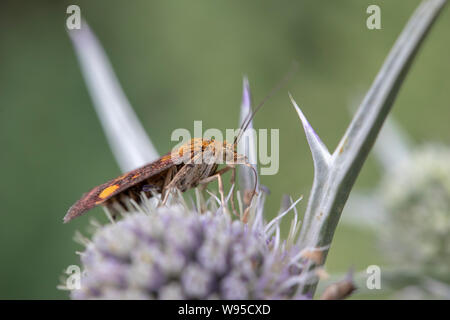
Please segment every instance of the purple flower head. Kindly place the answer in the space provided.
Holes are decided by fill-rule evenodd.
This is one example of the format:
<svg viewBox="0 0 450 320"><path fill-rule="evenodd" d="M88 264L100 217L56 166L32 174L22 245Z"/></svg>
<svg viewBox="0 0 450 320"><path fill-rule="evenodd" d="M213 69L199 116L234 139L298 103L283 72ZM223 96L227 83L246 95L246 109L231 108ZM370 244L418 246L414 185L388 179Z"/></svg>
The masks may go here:
<svg viewBox="0 0 450 320"><path fill-rule="evenodd" d="M302 298L299 292L300 285L307 282L308 278L301 275L303 269L296 266L301 258L298 248L280 241L278 232L279 218L274 223L256 222L253 215L248 224L235 220L228 214L212 205L207 212L201 214L184 206L180 199L174 198L168 207L153 207L151 211L143 208L153 205L148 200L139 212L129 212L117 223L106 225L97 229L81 256L84 271L81 278L81 288L72 290L71 295L73 299L258 299ZM255 213L263 199L260 195L250 212Z"/></svg>

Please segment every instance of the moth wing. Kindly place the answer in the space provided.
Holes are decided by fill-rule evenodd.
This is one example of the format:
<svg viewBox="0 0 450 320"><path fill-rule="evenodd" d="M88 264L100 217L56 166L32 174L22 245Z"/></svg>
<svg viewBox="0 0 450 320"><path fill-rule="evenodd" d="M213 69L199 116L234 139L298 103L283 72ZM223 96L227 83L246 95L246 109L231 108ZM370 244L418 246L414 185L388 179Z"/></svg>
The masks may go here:
<svg viewBox="0 0 450 320"><path fill-rule="evenodd" d="M174 165L172 153L170 153L147 165L129 172L117 178L111 180L101 185L94 188L82 196L68 211L63 220L65 223L81 215L87 211L103 203L127 189L151 177L168 169Z"/></svg>

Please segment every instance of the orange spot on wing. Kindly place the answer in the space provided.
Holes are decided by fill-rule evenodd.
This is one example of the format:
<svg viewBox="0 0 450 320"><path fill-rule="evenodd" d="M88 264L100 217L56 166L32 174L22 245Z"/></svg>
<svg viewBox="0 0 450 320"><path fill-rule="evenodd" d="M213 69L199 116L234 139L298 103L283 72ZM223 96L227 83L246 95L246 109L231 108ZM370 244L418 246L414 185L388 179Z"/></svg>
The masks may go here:
<svg viewBox="0 0 450 320"><path fill-rule="evenodd" d="M162 162L164 162L172 159L170 158L172 157L170 153L169 155L163 156L161 159Z"/></svg>
<svg viewBox="0 0 450 320"><path fill-rule="evenodd" d="M115 184L116 185L112 185L106 188L99 194L99 198L104 199L106 198L119 188L119 185Z"/></svg>
<svg viewBox="0 0 450 320"><path fill-rule="evenodd" d="M136 174L131 178L134 179L135 179L139 177L140 175L141 174Z"/></svg>

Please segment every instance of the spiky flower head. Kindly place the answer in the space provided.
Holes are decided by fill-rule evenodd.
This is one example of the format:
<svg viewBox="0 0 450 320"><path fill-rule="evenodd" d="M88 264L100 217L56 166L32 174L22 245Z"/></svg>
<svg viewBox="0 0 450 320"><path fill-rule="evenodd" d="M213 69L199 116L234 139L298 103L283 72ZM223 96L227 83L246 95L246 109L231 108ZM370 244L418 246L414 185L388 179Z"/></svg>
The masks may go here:
<svg viewBox="0 0 450 320"><path fill-rule="evenodd" d="M147 200L145 205L139 207L139 211L126 213L120 221L98 228L82 253L81 260L84 271L81 280L81 289L70 292L73 299L280 299L293 299L306 298L301 292L301 286L307 284L317 275L303 268L308 261L292 243L292 237L298 228L295 224L287 241L280 242L279 219L270 224L260 224L256 217L257 205L251 207L251 221L244 223L219 208L212 206L203 214L194 209L189 209L183 201L179 199L166 207L157 207L155 201ZM260 195L258 201L263 201Z"/></svg>
<svg viewBox="0 0 450 320"><path fill-rule="evenodd" d="M388 213L385 218L386 222L383 229L383 246L386 253L395 260L404 264L418 265L447 273L450 262L450 149L440 145L427 145L416 149L406 158L395 166L391 172L385 176L380 189L381 199L386 208Z"/></svg>

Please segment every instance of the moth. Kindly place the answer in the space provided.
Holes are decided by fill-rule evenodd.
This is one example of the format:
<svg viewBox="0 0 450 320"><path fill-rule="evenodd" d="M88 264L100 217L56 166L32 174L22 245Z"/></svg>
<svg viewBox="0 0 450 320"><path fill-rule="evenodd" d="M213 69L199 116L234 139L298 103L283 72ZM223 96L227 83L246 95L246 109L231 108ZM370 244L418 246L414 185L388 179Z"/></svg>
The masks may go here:
<svg viewBox="0 0 450 320"><path fill-rule="evenodd" d="M214 180L218 180L222 204L225 208L222 176L226 171L233 170L232 183L234 183L236 165L241 164L247 166L253 170L255 178L255 187L251 194L252 196L256 193L257 177L256 171L245 156L237 153L237 143L258 109L251 113L243 123L233 143L222 142L212 139L195 138L151 163L122 175L94 188L82 196L68 211L63 220L66 223L73 219L82 215L89 210L97 206L102 205L114 210L118 205L126 209L126 201L130 198L140 203L142 191L147 197L151 197L155 194L161 194L162 204L166 204L170 191L177 189L182 192L200 185L205 185ZM223 169L217 170L220 164L226 165ZM231 200L233 209L235 211L233 197Z"/></svg>
<svg viewBox="0 0 450 320"><path fill-rule="evenodd" d="M66 223L77 217L81 216L89 210L97 206L102 205L113 209L119 206L126 208L126 201L130 198L140 203L142 191L147 197L151 197L155 194L161 194L162 204L165 204L171 191L177 189L182 192L200 185L206 186L210 182L217 178L222 205L225 209L222 175L232 169L231 183L234 184L237 163L251 168L255 178L254 190L245 190L244 200L248 206L256 193L257 181L256 169L250 164L245 156L237 153L237 144L245 132L256 113L271 96L291 77L297 66L296 62L290 71L271 91L254 110L249 112L232 144L211 139L194 138L185 144L155 161L135 170L131 171L94 188L82 196L68 211L63 220ZM232 192L231 197L232 210L236 213L234 205L234 197ZM225 164L224 168L218 170L219 164ZM243 215L245 223L246 214L249 207L245 210Z"/></svg>

